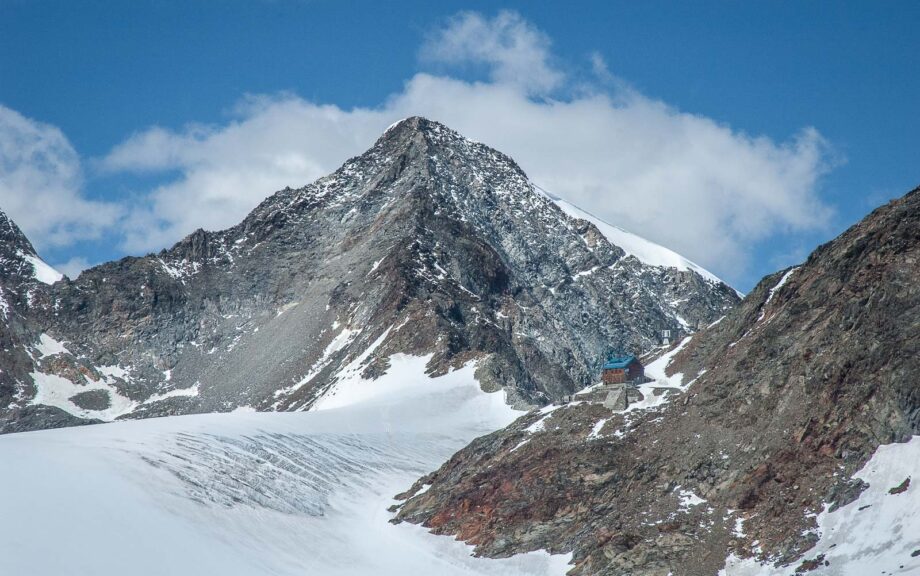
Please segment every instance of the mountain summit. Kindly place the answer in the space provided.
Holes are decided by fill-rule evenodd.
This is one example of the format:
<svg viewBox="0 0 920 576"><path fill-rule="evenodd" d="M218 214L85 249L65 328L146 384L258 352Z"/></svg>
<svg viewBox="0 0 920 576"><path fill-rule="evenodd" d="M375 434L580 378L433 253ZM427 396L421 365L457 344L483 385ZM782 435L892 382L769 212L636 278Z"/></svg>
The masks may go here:
<svg viewBox="0 0 920 576"><path fill-rule="evenodd" d="M126 418L250 408L258 410L303 410L336 393L336 384L348 378L374 379L387 371L395 354L427 357L429 373L439 374L475 361L477 378L486 390L505 389L512 404L542 405L593 382L606 355L613 350L648 351L658 346L661 329L688 333L719 318L739 301L735 290L679 256L663 265L640 259L644 249L673 254L630 234L632 249L616 245L616 229L605 230L538 190L510 157L429 120L413 116L391 126L366 153L347 161L339 170L303 188L282 190L265 200L238 226L219 232L196 231L170 249L140 258L127 258L86 270L75 280L66 279L37 287L32 304L23 312L27 328L18 347L23 371L0 373L0 427L14 430Z"/></svg>

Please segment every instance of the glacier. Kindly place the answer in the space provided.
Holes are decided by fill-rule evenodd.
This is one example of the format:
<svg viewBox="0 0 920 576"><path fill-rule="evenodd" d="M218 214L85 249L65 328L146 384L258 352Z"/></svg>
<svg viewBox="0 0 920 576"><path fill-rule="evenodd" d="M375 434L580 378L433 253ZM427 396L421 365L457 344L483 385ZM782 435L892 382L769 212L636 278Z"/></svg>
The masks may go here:
<svg viewBox="0 0 920 576"><path fill-rule="evenodd" d="M365 380L355 372L345 373L327 399L310 412L260 413L239 410L232 413L174 416L0 436L0 493L0 574L59 575L150 575L179 574L268 575L321 574L328 576L368 574L563 575L571 556L535 552L500 560L473 557L470 546L411 524L390 524L392 499L475 437L505 426L521 414L506 405L502 392L484 393L474 378L475 362L436 378L426 374L427 357L391 356L388 372L376 380Z"/></svg>

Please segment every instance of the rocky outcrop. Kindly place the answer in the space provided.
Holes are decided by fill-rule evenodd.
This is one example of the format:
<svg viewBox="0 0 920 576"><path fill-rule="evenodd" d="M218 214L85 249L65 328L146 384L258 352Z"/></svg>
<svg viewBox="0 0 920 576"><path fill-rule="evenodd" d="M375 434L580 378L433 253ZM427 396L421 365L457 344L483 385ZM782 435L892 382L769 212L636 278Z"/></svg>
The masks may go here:
<svg viewBox="0 0 920 576"><path fill-rule="evenodd" d="M51 407L29 405L29 401L34 392L32 377L36 357L31 351L40 337L40 331L34 317L34 310L49 305L47 283L57 279L58 275L39 258L32 245L18 227L0 211L0 433L32 429L36 427L72 425L82 423L80 419Z"/></svg>
<svg viewBox="0 0 920 576"><path fill-rule="evenodd" d="M453 534L475 545L478 555L501 556L538 549L575 553L572 574L711 575L721 570L728 555L807 569L828 563L805 555L817 539L814 516L826 506L833 509L855 499L865 485L852 478L880 444L903 441L920 431L920 188L877 210L829 244L821 246L800 266L765 277L737 309L675 350L667 371L691 386L659 408L615 413L596 403L572 404L549 412L534 412L503 430L477 440L404 494L397 520L421 523L440 534Z"/></svg>
<svg viewBox="0 0 920 576"><path fill-rule="evenodd" d="M593 223L566 215L553 200L536 189L510 157L466 139L440 124L413 117L391 127L368 152L345 163L339 170L303 188L282 190L261 203L241 224L221 232L198 231L162 253L104 264L40 289L27 312L34 332L19 346L34 350L40 333L61 346L51 355L35 359L32 378L22 380L17 401L0 408L0 421L14 422L22 411L40 404L88 420L231 410L245 405L260 410L305 410L336 381L344 367L357 360L366 378L381 374L394 352L431 356L428 369L437 374L475 359L479 380L487 389L505 388L517 405L542 405L589 384L609 350L645 351L657 345L659 329L686 330L688 325L716 320L739 301L733 289L696 271L648 265L609 242ZM55 426L58 420L36 418L34 427Z"/></svg>

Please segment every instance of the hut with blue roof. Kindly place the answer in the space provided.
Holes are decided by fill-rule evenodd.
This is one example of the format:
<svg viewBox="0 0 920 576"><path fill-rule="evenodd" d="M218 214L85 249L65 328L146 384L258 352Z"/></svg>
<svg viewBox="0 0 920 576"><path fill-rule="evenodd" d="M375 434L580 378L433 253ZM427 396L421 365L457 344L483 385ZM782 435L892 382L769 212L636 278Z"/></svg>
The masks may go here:
<svg viewBox="0 0 920 576"><path fill-rule="evenodd" d="M602 380L605 385L614 384L621 384L629 382L641 382L644 378L644 369L637 357L631 354L624 354L611 357L603 366L602 373Z"/></svg>

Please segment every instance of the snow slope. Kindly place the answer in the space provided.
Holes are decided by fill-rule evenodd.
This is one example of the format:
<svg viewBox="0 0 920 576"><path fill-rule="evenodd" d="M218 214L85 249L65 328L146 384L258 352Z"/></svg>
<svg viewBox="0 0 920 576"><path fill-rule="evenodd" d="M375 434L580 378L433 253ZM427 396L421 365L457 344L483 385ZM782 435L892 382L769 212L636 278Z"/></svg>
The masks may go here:
<svg viewBox="0 0 920 576"><path fill-rule="evenodd" d="M869 574L903 575L920 573L920 493L920 479L913 478L920 460L920 437L915 436L908 443L881 445L867 464L855 476L869 485L855 501L832 512L824 511L817 518L819 540L815 547L806 554L803 560L815 562L819 567L812 574L840 576L861 576ZM740 560L731 556L719 576L793 576L800 563L785 567L762 566L754 559Z"/></svg>
<svg viewBox="0 0 920 576"><path fill-rule="evenodd" d="M704 278L712 282L718 283L723 281L704 268L669 249L645 239L637 235L610 224L577 207L564 200L550 196L557 206L570 216L588 221L595 225L610 242L644 263L652 266L667 267L672 267L682 271L695 271Z"/></svg>
<svg viewBox="0 0 920 576"><path fill-rule="evenodd" d="M333 395L318 411L293 413L236 413L172 417L0 436L0 574L59 575L155 575L214 574L247 576L321 574L325 576L413 574L476 575L564 574L569 557L535 553L499 560L474 558L465 544L431 534L416 525L389 525L391 499L475 437L510 423L519 414L505 405L501 394L484 394L473 379L474 364L435 379L424 375L426 358L396 355L386 376L367 382L355 374L344 374Z"/></svg>
<svg viewBox="0 0 920 576"><path fill-rule="evenodd" d="M20 256L32 265L35 279L43 283L51 285L63 279L63 274L56 270L36 256L20 252Z"/></svg>

